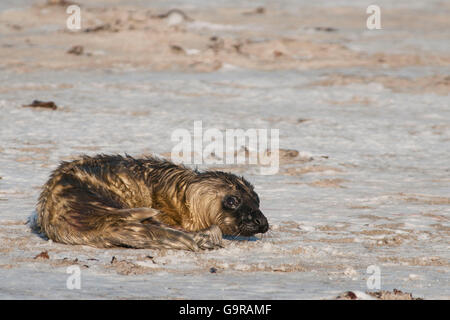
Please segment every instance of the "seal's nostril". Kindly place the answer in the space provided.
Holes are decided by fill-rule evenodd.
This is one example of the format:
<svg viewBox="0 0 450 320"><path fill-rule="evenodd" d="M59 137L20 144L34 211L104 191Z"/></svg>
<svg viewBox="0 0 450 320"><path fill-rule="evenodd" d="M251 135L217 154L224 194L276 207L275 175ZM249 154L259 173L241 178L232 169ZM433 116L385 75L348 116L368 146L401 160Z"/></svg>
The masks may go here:
<svg viewBox="0 0 450 320"><path fill-rule="evenodd" d="M262 233L264 233L268 231L269 227L269 226L268 222L266 218L261 218L263 219L257 219L260 220L258 225Z"/></svg>

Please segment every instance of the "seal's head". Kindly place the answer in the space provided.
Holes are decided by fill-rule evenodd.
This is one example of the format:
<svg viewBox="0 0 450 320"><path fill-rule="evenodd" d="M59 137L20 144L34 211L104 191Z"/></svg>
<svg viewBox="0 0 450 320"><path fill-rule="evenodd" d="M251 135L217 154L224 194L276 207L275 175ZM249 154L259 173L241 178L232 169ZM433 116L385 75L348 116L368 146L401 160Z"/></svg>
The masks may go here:
<svg viewBox="0 0 450 320"><path fill-rule="evenodd" d="M260 203L259 198L255 191L253 186L246 180L233 174L219 171L206 171L208 172L199 173L197 182L192 185L195 191L197 200L195 203L203 203L208 207L198 208L197 213L204 212L203 217L207 217L209 224L214 224L218 225L224 235L239 236L251 236L258 233L263 233L267 232L269 228L269 224L259 207ZM198 201L200 197L202 201Z"/></svg>
<svg viewBox="0 0 450 320"><path fill-rule="evenodd" d="M223 215L227 218L223 219L230 222L224 224L222 232L225 234L234 235L251 236L257 233L264 233L268 231L269 227L268 221L259 208L259 199L256 193L252 189L252 193L244 192L233 192L225 196L222 201L223 211Z"/></svg>

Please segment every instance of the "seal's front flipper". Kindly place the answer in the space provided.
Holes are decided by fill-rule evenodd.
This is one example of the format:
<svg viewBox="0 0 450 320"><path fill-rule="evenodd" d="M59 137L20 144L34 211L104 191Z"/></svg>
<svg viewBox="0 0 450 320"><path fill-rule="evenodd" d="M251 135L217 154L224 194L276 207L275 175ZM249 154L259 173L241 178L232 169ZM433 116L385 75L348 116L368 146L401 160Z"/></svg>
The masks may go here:
<svg viewBox="0 0 450 320"><path fill-rule="evenodd" d="M195 251L199 251L200 249L193 237L189 234L185 232L172 229L151 224L131 223L123 223L112 225L106 228L102 234L101 238L97 239L97 245L103 244L109 247L117 246L142 249L146 248L155 249L162 249L160 248L186 250Z"/></svg>
<svg viewBox="0 0 450 320"><path fill-rule="evenodd" d="M193 237L197 244L201 249L212 249L223 248L222 241L222 232L220 228L216 225L213 225L208 228L195 233L194 233Z"/></svg>

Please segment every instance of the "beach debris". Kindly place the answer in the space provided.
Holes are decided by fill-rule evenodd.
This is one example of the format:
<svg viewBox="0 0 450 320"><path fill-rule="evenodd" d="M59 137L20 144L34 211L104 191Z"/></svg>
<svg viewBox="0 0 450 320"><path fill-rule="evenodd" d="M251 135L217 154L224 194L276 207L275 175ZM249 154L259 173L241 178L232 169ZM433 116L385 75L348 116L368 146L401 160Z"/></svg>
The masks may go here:
<svg viewBox="0 0 450 320"><path fill-rule="evenodd" d="M195 20L191 18L185 13L179 9L170 9L170 10L163 14L156 15L152 15L151 18L164 19L167 21L168 25L176 25L180 24L184 22L191 22Z"/></svg>
<svg viewBox="0 0 450 320"><path fill-rule="evenodd" d="M315 27L313 28L315 31L324 32L337 32L338 30L338 29L331 27Z"/></svg>
<svg viewBox="0 0 450 320"><path fill-rule="evenodd" d="M72 265L73 264L77 264L79 263L78 258L72 259L65 257L62 259L58 259L57 261L62 264Z"/></svg>
<svg viewBox="0 0 450 320"><path fill-rule="evenodd" d="M397 289L393 289L393 291L388 291L384 290L373 292L365 292L369 295L378 299L385 300L423 300L423 298L414 297L413 298L412 293L402 292L403 291Z"/></svg>
<svg viewBox="0 0 450 320"><path fill-rule="evenodd" d="M21 26L17 24L8 24L6 25L14 30L19 31L23 29L22 26Z"/></svg>
<svg viewBox="0 0 450 320"><path fill-rule="evenodd" d="M72 1L64 0L47 0L47 1L46 5L51 6L65 6L76 5L80 5L77 3Z"/></svg>
<svg viewBox="0 0 450 320"><path fill-rule="evenodd" d="M348 291L339 295L334 299L339 300L375 300L374 298L370 296L363 292L357 291Z"/></svg>
<svg viewBox="0 0 450 320"><path fill-rule="evenodd" d="M52 109L50 110L55 110L57 109L57 105L52 101L44 102L45 101L34 100L31 104L27 105L23 105L23 107L41 108Z"/></svg>
<svg viewBox="0 0 450 320"><path fill-rule="evenodd" d="M244 15L255 15L264 14L266 13L266 9L263 7L259 7L255 8L255 9L251 11L247 11L242 13Z"/></svg>
<svg viewBox="0 0 450 320"><path fill-rule="evenodd" d="M84 47L80 45L76 45L72 47L67 51L68 54L81 55L82 55L84 51Z"/></svg>
<svg viewBox="0 0 450 320"><path fill-rule="evenodd" d="M236 53L241 54L245 54L242 52L242 48L244 44L242 42L238 42L234 44L231 46L235 49Z"/></svg>
<svg viewBox="0 0 450 320"><path fill-rule="evenodd" d="M170 45L170 48L173 53L178 54L185 54L186 52L181 46L177 45Z"/></svg>
<svg viewBox="0 0 450 320"><path fill-rule="evenodd" d="M48 259L50 258L48 254L48 251L42 251L42 252L35 256L33 259Z"/></svg>
<svg viewBox="0 0 450 320"><path fill-rule="evenodd" d="M279 149L279 153L280 157L285 158L295 158L299 156L299 151L292 149Z"/></svg>
<svg viewBox="0 0 450 320"><path fill-rule="evenodd" d="M104 23L106 24L100 24L96 26L92 27L85 28L83 31L87 33L91 32L108 31L112 31L116 32L120 30L116 28L112 28L110 24L108 23Z"/></svg>
<svg viewBox="0 0 450 320"><path fill-rule="evenodd" d="M207 47L211 49L216 53L223 49L225 44L223 39L216 36L212 36L209 40L210 40L209 46Z"/></svg>
<svg viewBox="0 0 450 320"><path fill-rule="evenodd" d="M284 53L278 50L274 50L273 53L274 57L278 58L279 57L283 56L284 54Z"/></svg>
<svg viewBox="0 0 450 320"><path fill-rule="evenodd" d="M178 54L194 55L199 54L201 51L197 49L193 48L186 48L186 49L179 45L170 45L169 47L173 53Z"/></svg>
<svg viewBox="0 0 450 320"><path fill-rule="evenodd" d="M406 293L401 291L397 289L393 289L393 291L387 291L383 290L374 292L348 291L341 294L336 297L337 300L424 300L420 298L413 297L411 293Z"/></svg>
<svg viewBox="0 0 450 320"><path fill-rule="evenodd" d="M153 256L148 255L144 258L150 260L153 264L157 264L157 262L155 261Z"/></svg>
<svg viewBox="0 0 450 320"><path fill-rule="evenodd" d="M213 267L212 266L209 270L210 273L217 273L217 268Z"/></svg>

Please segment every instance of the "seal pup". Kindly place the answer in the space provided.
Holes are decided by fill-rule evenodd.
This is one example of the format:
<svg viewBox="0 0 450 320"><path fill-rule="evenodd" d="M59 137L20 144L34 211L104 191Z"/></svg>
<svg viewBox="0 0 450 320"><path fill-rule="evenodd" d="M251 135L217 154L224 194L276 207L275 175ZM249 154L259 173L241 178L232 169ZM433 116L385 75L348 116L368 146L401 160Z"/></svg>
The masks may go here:
<svg viewBox="0 0 450 320"><path fill-rule="evenodd" d="M165 248L198 251L202 249L214 249L222 246L222 235L241 236L251 236L257 233L265 233L269 228L268 221L259 208L260 201L251 184L242 177L219 171L207 171L201 172L155 157L136 159L130 156L110 155L98 155L93 157L83 156L71 162L62 162L43 187L37 206L37 229L53 241L68 244L88 245L96 247Z"/></svg>

